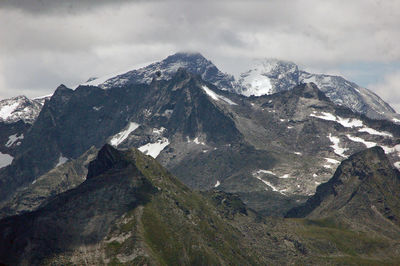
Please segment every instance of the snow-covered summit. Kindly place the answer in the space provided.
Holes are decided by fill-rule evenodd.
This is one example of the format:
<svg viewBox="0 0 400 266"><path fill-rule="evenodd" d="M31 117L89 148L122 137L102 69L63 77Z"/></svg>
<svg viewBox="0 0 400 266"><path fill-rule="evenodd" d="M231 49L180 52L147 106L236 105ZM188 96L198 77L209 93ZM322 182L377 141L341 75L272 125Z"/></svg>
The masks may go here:
<svg viewBox="0 0 400 266"><path fill-rule="evenodd" d="M311 73L301 70L295 63L276 59L265 59L256 61L253 67L241 74L236 81L233 76L222 72L210 61L205 58L199 53L184 53L180 52L170 56L161 61L150 64L144 67L128 71L125 71L90 80L82 85L91 85L98 86L104 89L132 84L143 83L150 83L154 78L159 79L170 79L176 73L179 68L184 68L189 72L200 75L206 81L212 83L222 90L226 90L247 96L259 96L271 94L291 89L300 84L312 82L316 84L320 90L324 92L335 104L345 106L356 112L364 114L372 118L379 119L387 119L393 121L400 121L400 115L396 113L390 106L375 94L367 89L361 87L356 84L338 76Z"/></svg>
<svg viewBox="0 0 400 266"><path fill-rule="evenodd" d="M186 53L181 52L170 56L163 60L138 69L133 70L110 77L94 79L83 85L93 85L98 86L104 89L138 83L150 83L153 78L170 79L176 73L179 68L184 68L189 72L200 75L205 80L214 84L220 88L229 90L232 89L234 80L233 76L223 73L210 61L205 58L199 53Z"/></svg>
<svg viewBox="0 0 400 266"><path fill-rule="evenodd" d="M400 117L391 107L378 96L371 91L345 79L340 76L310 73L299 69L295 63L274 59L266 59L258 62L251 69L242 73L239 78L234 90L237 93L247 96L259 96L271 94L291 89L300 84L312 82L317 85L320 90L323 91L330 100L336 104L347 107L356 112L364 114L372 118L379 119L398 120Z"/></svg>
<svg viewBox="0 0 400 266"><path fill-rule="evenodd" d="M240 75L236 91L241 94L247 96L258 96L276 93L293 87L298 84L298 77L299 73L298 66L291 62L274 59L257 60L254 67Z"/></svg>
<svg viewBox="0 0 400 266"><path fill-rule="evenodd" d="M0 122L7 123L13 123L22 120L26 123L33 123L36 119L40 112L46 98L29 99L25 96L18 96L9 99L5 99L0 101Z"/></svg>

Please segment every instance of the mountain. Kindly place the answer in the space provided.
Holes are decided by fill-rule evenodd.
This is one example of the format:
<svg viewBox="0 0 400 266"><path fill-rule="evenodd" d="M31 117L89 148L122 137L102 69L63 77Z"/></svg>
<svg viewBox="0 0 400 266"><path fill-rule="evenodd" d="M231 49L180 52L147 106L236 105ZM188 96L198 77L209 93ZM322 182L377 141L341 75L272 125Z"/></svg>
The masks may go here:
<svg viewBox="0 0 400 266"><path fill-rule="evenodd" d="M99 152L96 159L89 164L89 170L86 181L77 187L54 197L50 202L36 211L18 216L13 216L0 221L0 262L8 264L82 264L126 263L154 265L167 264L195 265L226 264L238 263L246 265L263 262L262 258L257 258L249 247L236 240L241 238L241 234L220 218L217 210L210 201L195 192L191 191L165 170L154 160L142 154L137 150L119 151L106 144Z"/></svg>
<svg viewBox="0 0 400 266"><path fill-rule="evenodd" d="M0 122L5 123L14 123L22 120L23 122L32 124L36 119L44 103L45 98L29 99L24 96L19 96L8 99L2 100L0 102Z"/></svg>
<svg viewBox="0 0 400 266"><path fill-rule="evenodd" d="M373 119L386 119L395 122L400 121L400 115L396 113L392 107L371 91L345 79L343 77L330 75L309 73L300 69L296 64L287 61L272 59L258 60L252 68L242 73L236 81L233 76L223 73L211 62L198 53L176 53L159 62L154 63L142 68L114 75L101 78L90 78L84 85L91 85L98 86L104 89L131 84L150 83L154 77L167 80L172 78L175 72L180 68L185 68L188 72L199 75L206 81L213 84L222 90L226 90L247 96L256 96L267 95L291 89L299 84L313 82L336 104L347 107L356 112L364 114Z"/></svg>
<svg viewBox="0 0 400 266"><path fill-rule="evenodd" d="M199 75L206 81L212 83L222 89L229 90L233 88L234 79L233 76L223 73L210 61L205 58L199 53L193 53L181 52L170 56L159 62L154 63L142 68L117 75L108 79L104 80L104 78L91 79L83 85L93 85L98 86L104 89L132 84L139 84L144 83L149 84L153 78L157 78L167 80L172 78L179 68L185 68L188 72Z"/></svg>
<svg viewBox="0 0 400 266"><path fill-rule="evenodd" d="M8 200L0 204L0 218L14 215L34 210L51 198L56 195L76 187L85 181L87 176L89 163L95 158L98 151L94 146L75 160L70 160L57 166L44 174L38 177L32 182L20 187L16 193Z"/></svg>
<svg viewBox="0 0 400 266"><path fill-rule="evenodd" d="M45 98L40 98L31 100L24 96L19 96L8 99L0 100L0 168L10 165L20 144L21 144L24 137L36 119L44 103Z"/></svg>
<svg viewBox="0 0 400 266"><path fill-rule="evenodd" d="M344 222L350 222L356 228L361 226L384 232L389 235L400 234L400 201L399 197L400 191L400 172L392 166L385 153L381 147L374 147L355 154L343 161L337 169L333 177L327 182L318 186L315 195L308 199L306 203L289 211L287 217L330 218L334 217L337 220Z"/></svg>
<svg viewBox="0 0 400 266"><path fill-rule="evenodd" d="M354 83L347 80L342 77L322 74L315 74L300 70L298 66L291 62L274 59L266 59L257 62L251 69L241 74L235 87L234 91L247 96L258 96L271 94L291 89L299 84L312 82L315 84L336 104L347 107L356 112L364 114L371 118L378 119L387 119L396 122L400 117L391 107L378 96L369 90L361 87Z"/></svg>
<svg viewBox="0 0 400 266"><path fill-rule="evenodd" d="M22 211L21 206L31 210L30 204L22 204L26 187L35 188L33 182L55 167L75 160L93 146L99 148L107 142L119 148L136 148L155 158L181 180L192 189L203 190L218 189L226 192L239 194L246 204L260 213L280 216L312 195L317 185L328 180L341 160L367 146L382 145L394 163L399 164L399 126L384 120L373 120L336 105L312 84L299 85L295 89L261 97L246 97L222 90L181 68L170 80L155 79L149 84L134 84L105 90L94 86L80 86L75 91L61 85L43 108L39 116L20 146L18 154L10 166L0 170L1 205L6 213L18 213Z"/></svg>
<svg viewBox="0 0 400 266"><path fill-rule="evenodd" d="M266 218L249 209L237 195L216 191L200 193L190 190L152 158L143 154L138 149L118 150L109 145L105 145L99 151L96 158L88 164L89 169L86 180L75 188L54 196L45 204L35 211L13 216L0 220L0 263L9 265L78 264L178 265L263 265L277 264L282 265L305 264L332 265L355 264L397 264L400 255L395 253L399 244L398 237L386 238L370 235L362 231L352 231L321 220L287 219Z"/></svg>

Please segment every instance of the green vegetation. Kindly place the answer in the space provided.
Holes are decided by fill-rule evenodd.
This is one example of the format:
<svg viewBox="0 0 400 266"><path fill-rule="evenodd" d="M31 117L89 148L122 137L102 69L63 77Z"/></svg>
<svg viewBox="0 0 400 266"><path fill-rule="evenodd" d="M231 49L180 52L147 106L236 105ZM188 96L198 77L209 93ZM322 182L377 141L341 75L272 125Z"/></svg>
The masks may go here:
<svg viewBox="0 0 400 266"><path fill-rule="evenodd" d="M296 233L315 253L319 254L317 257L321 260L335 264L352 265L381 265L387 260L389 264L392 263L391 258L378 258L372 257L377 254L387 254L391 247L388 239L370 236L365 232L359 232L350 230L346 225L338 223L334 220L330 218L312 220L308 219L292 219L299 225L296 229Z"/></svg>
<svg viewBox="0 0 400 266"><path fill-rule="evenodd" d="M120 253L121 248L121 244L120 243L116 241L111 241L113 242L108 243L106 247L106 256L109 257L115 256L115 255Z"/></svg>

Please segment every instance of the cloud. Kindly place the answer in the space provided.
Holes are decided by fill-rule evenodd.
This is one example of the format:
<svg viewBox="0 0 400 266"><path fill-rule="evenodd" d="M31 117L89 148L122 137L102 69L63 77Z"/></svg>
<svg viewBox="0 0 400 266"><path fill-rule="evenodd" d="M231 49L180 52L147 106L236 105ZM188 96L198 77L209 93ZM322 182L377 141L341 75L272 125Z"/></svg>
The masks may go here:
<svg viewBox="0 0 400 266"><path fill-rule="evenodd" d="M400 69L399 71L388 74L385 76L383 81L379 83L373 84L370 85L370 88L376 93L384 100L392 106L396 111L396 112L400 113Z"/></svg>
<svg viewBox="0 0 400 266"><path fill-rule="evenodd" d="M67 0L69 1L61 0L3 0L2 3L2 7L8 9L12 9L19 10L23 12L39 15L52 13L65 14L76 14L84 12L90 12L99 7L122 4L132 2L141 2L141 0Z"/></svg>
<svg viewBox="0 0 400 266"><path fill-rule="evenodd" d="M45 88L52 91L59 83L76 84L94 75L101 75L120 70L139 63L159 60L170 54L183 50L196 50L215 62L222 70L236 74L246 69L254 58L273 57L294 61L303 67L323 72L329 69L339 69L345 64L382 63L400 62L400 20L400 2L395 0L355 0L351 1L337 0L330 1L304 0L259 1L152 1L124 0L114 1L98 0L94 1L84 0L65 1L61 0L15 0L2 2L0 13L0 66L1 71L0 97L28 89L28 94L34 96ZM369 69L364 76L368 76L377 70ZM362 85L363 81L353 80Z"/></svg>

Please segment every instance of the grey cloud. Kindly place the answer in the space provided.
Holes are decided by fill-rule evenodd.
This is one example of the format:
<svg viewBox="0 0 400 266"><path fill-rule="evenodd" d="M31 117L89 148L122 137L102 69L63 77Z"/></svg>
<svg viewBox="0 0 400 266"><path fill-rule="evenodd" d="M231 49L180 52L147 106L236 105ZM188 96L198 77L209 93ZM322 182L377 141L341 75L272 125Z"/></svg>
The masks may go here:
<svg viewBox="0 0 400 266"><path fill-rule="evenodd" d="M83 12L90 12L99 7L107 6L112 5L118 5L126 3L135 2L144 2L144 0L6 0L1 2L2 8L14 9L33 14L38 15L51 13L55 13L61 16L76 14Z"/></svg>
<svg viewBox="0 0 400 266"><path fill-rule="evenodd" d="M60 83L71 85L81 82L93 75L101 75L124 69L133 64L157 60L180 50L197 50L216 63L222 70L237 73L245 69L254 58L273 57L290 60L313 69L335 69L348 62L400 62L400 56L400 18L400 2L395 0L360 0L348 1L342 0L324 1L304 0L288 1L149 1L125 0L113 1L99 0L95 1L33 0L14 0L2 2L0 9L0 97L30 88L29 95L41 94L44 88L53 89Z"/></svg>

